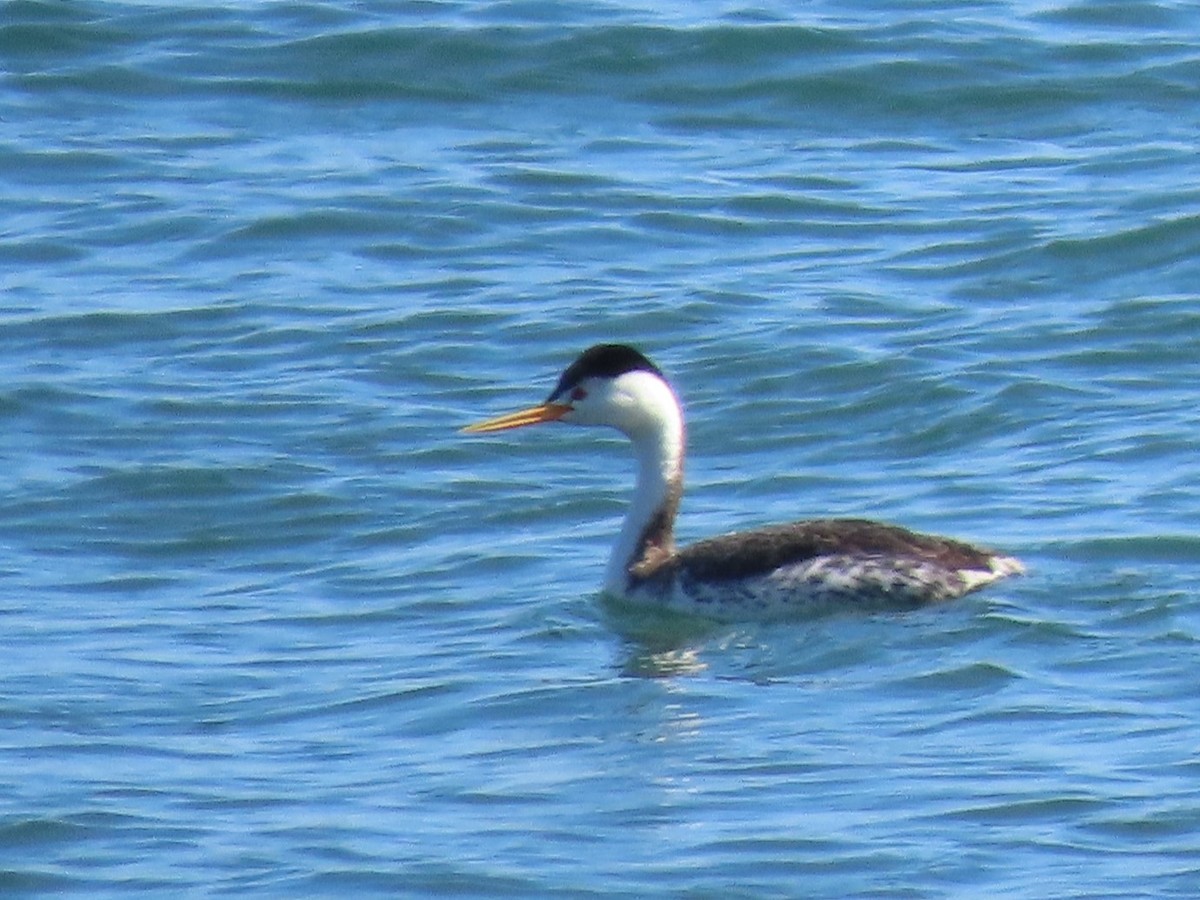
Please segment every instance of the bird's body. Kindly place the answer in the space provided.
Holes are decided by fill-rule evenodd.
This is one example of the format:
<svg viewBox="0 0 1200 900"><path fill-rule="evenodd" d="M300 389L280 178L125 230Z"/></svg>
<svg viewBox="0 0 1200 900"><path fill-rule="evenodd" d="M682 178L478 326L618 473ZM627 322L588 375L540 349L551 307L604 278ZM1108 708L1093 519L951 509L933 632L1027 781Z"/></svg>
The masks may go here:
<svg viewBox="0 0 1200 900"><path fill-rule="evenodd" d="M674 542L674 522L682 494L685 430L681 406L660 370L635 349L621 345L598 345L587 350L565 371L545 404L468 427L472 433L504 430L547 421L609 425L625 433L633 443L639 469L634 497L606 569L605 591L627 601L722 620L766 620L792 617L830 608L902 608L955 598L1024 569L1015 558L954 540L910 531L901 527L858 519L826 519L800 522L723 535L677 549Z"/></svg>
<svg viewBox="0 0 1200 900"><path fill-rule="evenodd" d="M949 539L917 533L897 526L857 519L829 519L801 522L724 535L697 542L667 556L644 572L634 571L622 595L635 602L644 602L718 619L771 620L838 608L853 609L907 608L958 597L1022 569L1016 560Z"/></svg>

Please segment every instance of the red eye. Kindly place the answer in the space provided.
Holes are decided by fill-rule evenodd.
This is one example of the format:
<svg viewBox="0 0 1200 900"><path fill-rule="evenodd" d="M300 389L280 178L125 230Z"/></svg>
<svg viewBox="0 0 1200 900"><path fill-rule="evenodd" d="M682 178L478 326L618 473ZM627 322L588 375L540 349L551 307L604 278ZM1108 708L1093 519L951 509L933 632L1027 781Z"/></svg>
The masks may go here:
<svg viewBox="0 0 1200 900"><path fill-rule="evenodd" d="M571 393L571 401L583 401L587 396L587 391L581 387L575 387Z"/></svg>

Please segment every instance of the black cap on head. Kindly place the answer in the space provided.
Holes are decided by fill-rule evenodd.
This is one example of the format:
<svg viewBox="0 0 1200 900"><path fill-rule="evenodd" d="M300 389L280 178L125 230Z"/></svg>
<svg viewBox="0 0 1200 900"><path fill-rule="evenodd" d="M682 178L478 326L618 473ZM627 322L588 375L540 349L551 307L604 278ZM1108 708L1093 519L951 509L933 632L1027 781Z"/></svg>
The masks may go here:
<svg viewBox="0 0 1200 900"><path fill-rule="evenodd" d="M586 349L563 373L548 399L553 399L574 387L585 378L594 377L614 378L631 371L646 371L665 379L662 372L646 357L633 347L617 344L599 344Z"/></svg>

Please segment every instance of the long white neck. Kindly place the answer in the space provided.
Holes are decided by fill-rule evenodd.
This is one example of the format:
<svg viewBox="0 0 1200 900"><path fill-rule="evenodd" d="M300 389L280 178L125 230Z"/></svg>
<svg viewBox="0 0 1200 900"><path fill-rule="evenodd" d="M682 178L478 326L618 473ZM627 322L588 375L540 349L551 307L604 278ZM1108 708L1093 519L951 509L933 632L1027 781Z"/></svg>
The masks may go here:
<svg viewBox="0 0 1200 900"><path fill-rule="evenodd" d="M685 431L682 413L676 400L665 384L658 382L666 391L660 402L655 404L654 415L623 430L633 443L637 465L637 476L634 494L606 569L604 590L619 595L625 592L633 566L670 555L674 550L673 527L682 491Z"/></svg>

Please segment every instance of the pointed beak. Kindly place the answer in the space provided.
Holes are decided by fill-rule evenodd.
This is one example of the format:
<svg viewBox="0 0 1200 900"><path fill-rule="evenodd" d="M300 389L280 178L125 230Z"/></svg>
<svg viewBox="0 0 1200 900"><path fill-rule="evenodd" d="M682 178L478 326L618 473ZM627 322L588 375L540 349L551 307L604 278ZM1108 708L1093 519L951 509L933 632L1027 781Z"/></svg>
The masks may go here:
<svg viewBox="0 0 1200 900"><path fill-rule="evenodd" d="M468 434L475 434L502 431L558 420L573 409L569 405L546 403L541 405L489 419L462 428L459 433Z"/></svg>

